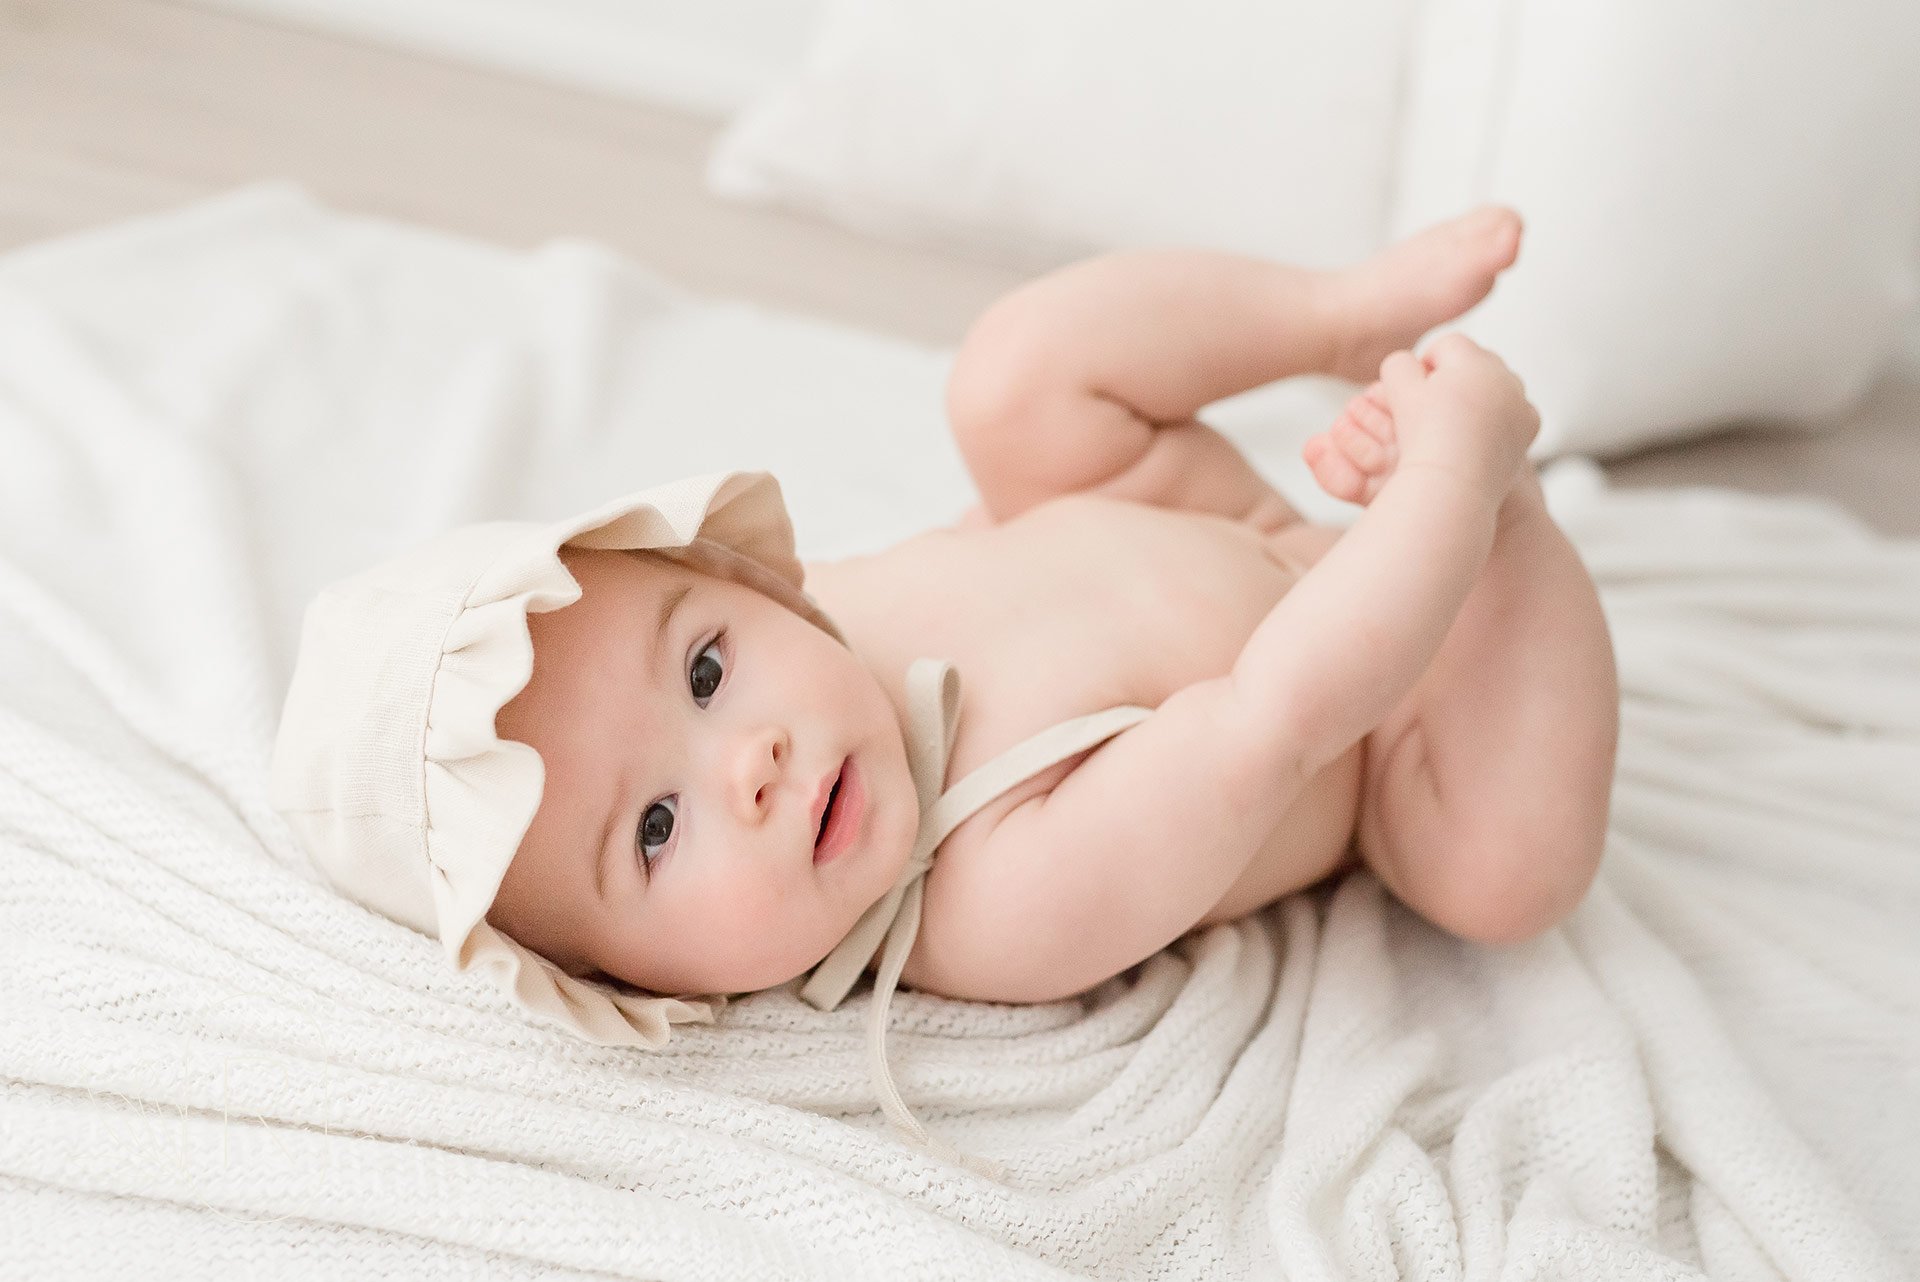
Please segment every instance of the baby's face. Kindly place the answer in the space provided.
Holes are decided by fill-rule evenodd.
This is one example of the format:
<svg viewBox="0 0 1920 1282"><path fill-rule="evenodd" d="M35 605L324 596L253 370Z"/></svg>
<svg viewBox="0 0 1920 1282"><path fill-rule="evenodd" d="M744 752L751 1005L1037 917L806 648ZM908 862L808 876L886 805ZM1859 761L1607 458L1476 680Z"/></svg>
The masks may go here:
<svg viewBox="0 0 1920 1282"><path fill-rule="evenodd" d="M897 714L875 677L849 649L775 601L747 587L647 555L568 548L560 556L584 591L574 605L528 616L535 658L530 683L498 713L496 733L534 746L546 767L542 800L487 916L490 923L574 974L604 973L657 992L687 994L746 993L786 982L818 962L897 879L910 852L920 818ZM823 805L836 783L825 850L815 849Z"/></svg>

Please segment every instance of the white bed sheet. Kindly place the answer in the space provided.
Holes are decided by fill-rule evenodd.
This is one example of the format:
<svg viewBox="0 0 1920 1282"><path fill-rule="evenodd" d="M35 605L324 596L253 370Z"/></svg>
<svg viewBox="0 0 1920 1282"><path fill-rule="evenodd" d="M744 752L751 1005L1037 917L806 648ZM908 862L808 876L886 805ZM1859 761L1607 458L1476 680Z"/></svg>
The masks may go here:
<svg viewBox="0 0 1920 1282"><path fill-rule="evenodd" d="M1626 699L1614 829L1596 890L1567 925L1517 949L1478 950L1426 928L1364 875L1187 939L1080 1001L1019 1009L901 994L892 1042L902 1092L941 1133L1012 1168L1000 1187L901 1147L872 1102L861 1058L865 992L824 1016L784 989L753 996L660 1054L589 1048L522 1020L474 978L450 976L432 942L343 902L319 885L265 801L264 765L305 598L322 582L459 520L563 514L669 474L756 465L782 476L808 557L868 548L960 510L969 488L939 417L947 354L690 295L585 243L516 254L322 209L293 188L267 187L0 258L0 1019L1 1275L90 1276L126 1267L196 1275L209 1260L272 1262L279 1276L919 1276L1666 1277L1901 1278L1920 1260L1920 543L1879 540L1831 505L1702 491L1614 492L1580 459L1548 473L1549 500L1592 566L1615 632ZM1218 418L1316 519L1346 510L1308 488L1292 450L1327 410L1328 388L1305 383L1236 400Z"/></svg>

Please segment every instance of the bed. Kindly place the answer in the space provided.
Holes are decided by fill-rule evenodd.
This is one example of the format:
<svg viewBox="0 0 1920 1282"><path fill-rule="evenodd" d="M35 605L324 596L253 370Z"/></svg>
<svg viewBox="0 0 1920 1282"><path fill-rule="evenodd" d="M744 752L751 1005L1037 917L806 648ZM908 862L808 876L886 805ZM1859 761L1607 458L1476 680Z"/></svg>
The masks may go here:
<svg viewBox="0 0 1920 1282"><path fill-rule="evenodd" d="M791 987L755 994L653 1053L589 1046L525 1019L478 977L451 974L436 945L329 892L266 802L265 765L305 600L319 584L454 522L566 513L660 477L742 465L781 476L807 558L857 553L965 508L969 488L940 416L949 352L691 293L589 241L556 240L524 254L328 209L297 188L271 184L0 256L0 999L2 1275L70 1276L265 1270L284 1277L1090 1277L1902 1279L1920 1257L1920 542L1880 536L1831 501L1712 488L1622 489L1577 455L1545 469L1548 502L1592 569L1615 637L1625 703L1613 824L1599 880L1572 919L1532 943L1490 950L1449 939L1397 905L1364 871L1182 941L1076 1000L1022 1008L898 994L889 1042L901 1093L929 1127L1008 1168L993 1182L906 1147L884 1122L863 1067L866 983L834 1013L814 1011ZM1333 391L1306 381L1235 399L1216 420L1312 519L1341 520L1293 456Z"/></svg>

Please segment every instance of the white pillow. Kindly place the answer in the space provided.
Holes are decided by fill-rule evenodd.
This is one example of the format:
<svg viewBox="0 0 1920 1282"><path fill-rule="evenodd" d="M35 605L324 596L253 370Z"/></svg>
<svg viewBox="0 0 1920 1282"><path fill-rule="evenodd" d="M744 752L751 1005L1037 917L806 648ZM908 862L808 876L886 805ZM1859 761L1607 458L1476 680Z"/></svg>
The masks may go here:
<svg viewBox="0 0 1920 1282"><path fill-rule="evenodd" d="M1419 0L1280 7L1238 0L1018 3L1007 0L831 0L802 72L746 112L719 141L708 175L717 192L811 208L867 231L965 245L1034 266L1117 245L1181 242L1328 266L1360 258L1387 238L1492 197L1518 205L1530 225L1520 264L1462 327L1511 361L1544 411L1536 455L1576 451L1608 456L1742 419L1807 419L1844 410L1866 391L1912 305L1920 212L1920 5L1911 0L1857 0L1756 10L1738 0Z"/></svg>
<svg viewBox="0 0 1920 1282"><path fill-rule="evenodd" d="M707 174L718 193L806 207L872 233L960 245L1023 265L1052 263L1114 245L1165 242L1194 243L1330 266L1364 255L1384 230L1406 0L1274 4L1267 0L1047 0L830 0L801 71L744 112L719 140Z"/></svg>
<svg viewBox="0 0 1920 1282"><path fill-rule="evenodd" d="M1841 0L1820 5L1751 5L1741 0L1557 0L1425 0L1410 80L1398 197L1391 221L1395 235L1490 197L1519 207L1529 224L1520 263L1460 328L1502 355L1522 375L1543 416L1536 454L1573 450L1608 455L1737 420L1814 419L1858 402L1897 344L1915 295L1916 233L1920 233L1920 5L1911 0Z"/></svg>

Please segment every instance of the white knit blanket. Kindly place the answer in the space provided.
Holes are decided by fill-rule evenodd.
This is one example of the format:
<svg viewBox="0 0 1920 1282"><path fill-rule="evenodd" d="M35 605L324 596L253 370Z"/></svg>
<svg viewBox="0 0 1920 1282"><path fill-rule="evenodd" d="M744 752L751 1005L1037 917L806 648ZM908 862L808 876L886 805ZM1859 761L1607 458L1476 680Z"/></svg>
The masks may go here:
<svg viewBox="0 0 1920 1282"><path fill-rule="evenodd" d="M1363 875L1186 939L1078 1001L1011 1008L900 994L890 1044L903 1095L932 1127L1010 1169L997 1185L903 1147L874 1105L862 1052L867 986L829 1015L778 989L743 1000L658 1053L591 1047L523 1021L477 978L452 976L434 943L339 899L315 880L265 801L264 765L303 600L321 582L447 524L488 515L560 515L656 478L716 466L769 466L784 478L809 555L887 540L965 503L965 482L938 419L946 355L687 295L585 244L518 255L326 211L274 187L0 258L0 1276L825 1278L1903 1278L1920 1259L1920 543L1879 540L1829 505L1710 492L1613 493L1579 460L1548 472L1549 499L1600 582L1626 693L1613 828L1598 883L1568 923L1526 946L1484 950L1433 931ZM1264 401L1227 418L1309 512L1289 455L1303 429Z"/></svg>

